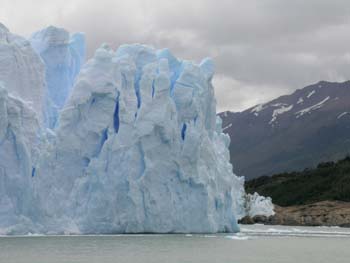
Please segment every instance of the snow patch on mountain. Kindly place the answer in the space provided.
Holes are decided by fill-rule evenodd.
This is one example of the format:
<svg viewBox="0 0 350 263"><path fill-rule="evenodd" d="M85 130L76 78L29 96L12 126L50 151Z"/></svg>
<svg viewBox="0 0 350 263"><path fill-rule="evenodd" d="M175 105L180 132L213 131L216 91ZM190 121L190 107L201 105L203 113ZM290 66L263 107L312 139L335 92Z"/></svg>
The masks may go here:
<svg viewBox="0 0 350 263"><path fill-rule="evenodd" d="M283 106L280 108L274 110L272 114L272 118L269 123L270 124L271 124L276 121L276 120L278 116L279 115L280 115L293 109L293 104L288 106Z"/></svg>
<svg viewBox="0 0 350 263"><path fill-rule="evenodd" d="M307 113L311 113L311 112L320 108L324 106L324 103L328 101L330 98L329 96L327 97L318 103L307 108L301 110L295 113L296 114L296 118L298 118L302 116Z"/></svg>
<svg viewBox="0 0 350 263"><path fill-rule="evenodd" d="M287 106L286 105L288 104L282 103L276 103L271 105L273 107Z"/></svg>
<svg viewBox="0 0 350 263"><path fill-rule="evenodd" d="M230 123L230 124L223 128L222 130L224 131L229 128L232 127L232 123Z"/></svg>
<svg viewBox="0 0 350 263"><path fill-rule="evenodd" d="M307 98L309 98L317 92L314 90L312 90L307 96Z"/></svg>
<svg viewBox="0 0 350 263"><path fill-rule="evenodd" d="M252 114L253 112L255 116L258 116L259 112L265 109L266 108L264 104L259 104L255 106L251 111Z"/></svg>
<svg viewBox="0 0 350 263"><path fill-rule="evenodd" d="M342 118L343 117L348 114L350 113L348 112L344 112L340 114L339 114L337 118L338 119Z"/></svg>

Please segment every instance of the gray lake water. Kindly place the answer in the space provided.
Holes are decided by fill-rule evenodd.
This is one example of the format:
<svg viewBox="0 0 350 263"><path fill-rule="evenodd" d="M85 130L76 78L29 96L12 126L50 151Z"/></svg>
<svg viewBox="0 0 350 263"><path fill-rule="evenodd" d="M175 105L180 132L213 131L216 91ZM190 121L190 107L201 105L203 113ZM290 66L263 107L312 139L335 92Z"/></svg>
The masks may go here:
<svg viewBox="0 0 350 263"><path fill-rule="evenodd" d="M121 235L99 236L36 236L0 237L0 263L20 263L24 262L43 263L65 262L70 263L90 262L107 263L111 262L126 263L134 262L171 263L215 262L222 263L248 263L253 262L272 263L295 262L302 263L339 262L350 263L350 229L317 227L310 228L304 227L291 227L253 225L255 226L241 226L241 233L235 234L195 235Z"/></svg>

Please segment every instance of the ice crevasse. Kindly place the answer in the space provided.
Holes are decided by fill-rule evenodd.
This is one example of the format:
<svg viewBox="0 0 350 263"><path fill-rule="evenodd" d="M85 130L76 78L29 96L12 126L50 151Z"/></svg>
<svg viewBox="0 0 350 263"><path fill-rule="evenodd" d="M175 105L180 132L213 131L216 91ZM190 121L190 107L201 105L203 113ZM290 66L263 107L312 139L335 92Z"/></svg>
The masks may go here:
<svg viewBox="0 0 350 263"><path fill-rule="evenodd" d="M7 75L0 71L0 234L44 233L48 234L71 233L206 233L239 231L237 220L247 214L244 187L244 179L233 174L229 158L229 137L222 133L221 120L216 115L216 103L211 81L214 73L213 62L206 58L198 65L192 62L177 59L167 49L159 50L139 44L121 46L115 51L105 44L98 48L93 57L83 64L85 46L82 34L70 35L59 29L50 27L33 35L31 41L22 40L37 63L24 65L24 71L32 71L37 66L39 88L29 85L25 88L40 95L41 107L35 108L27 89L22 95L10 86ZM1 39L11 34L3 25L0 29L0 55L4 45L9 44ZM49 100L57 110L52 114L54 123L45 121L50 105ZM58 60L55 55L58 49L66 55L63 60ZM52 39L58 39L60 49ZM20 77L25 79L27 75L23 73Z"/></svg>
<svg viewBox="0 0 350 263"><path fill-rule="evenodd" d="M51 26L35 33L29 38L30 43L34 50L40 57L44 63L45 67L46 90L44 116L45 114L45 125L51 129L56 126L59 112L61 110L69 95L75 79L85 59L85 41L84 34L80 33L70 34L64 29Z"/></svg>

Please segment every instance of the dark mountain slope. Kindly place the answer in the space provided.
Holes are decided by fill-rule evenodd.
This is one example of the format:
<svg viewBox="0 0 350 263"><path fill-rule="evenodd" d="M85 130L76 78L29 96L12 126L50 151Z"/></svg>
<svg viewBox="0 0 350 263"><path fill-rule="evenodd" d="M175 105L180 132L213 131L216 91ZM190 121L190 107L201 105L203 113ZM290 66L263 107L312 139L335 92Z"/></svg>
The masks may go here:
<svg viewBox="0 0 350 263"><path fill-rule="evenodd" d="M248 179L266 175L270 175L283 172L302 170L307 167L313 167L322 161L337 160L350 153L350 82L338 83L332 83L323 81L296 91L292 94L280 97L265 104L258 105L245 111L236 113L230 112L219 113L223 120L224 132L228 133L231 138L230 153L235 172L239 175L245 175Z"/></svg>

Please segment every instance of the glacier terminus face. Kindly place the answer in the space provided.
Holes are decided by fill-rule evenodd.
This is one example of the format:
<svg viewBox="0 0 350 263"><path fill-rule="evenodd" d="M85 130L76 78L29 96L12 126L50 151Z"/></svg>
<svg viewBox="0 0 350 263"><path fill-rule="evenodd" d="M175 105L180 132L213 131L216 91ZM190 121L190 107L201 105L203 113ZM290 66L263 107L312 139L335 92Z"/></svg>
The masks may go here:
<svg viewBox="0 0 350 263"><path fill-rule="evenodd" d="M115 51L105 44L98 48L93 57L84 63L85 43L83 34L70 34L62 29L50 27L33 34L29 41L11 34L4 26L0 26L0 234L17 234L40 233L46 234L131 233L209 233L238 231L237 219L246 216L244 179L233 174L229 158L229 136L222 133L221 120L216 114L216 104L212 82L214 67L211 59L204 59L199 65L189 61L176 59L168 49L159 50L139 44L123 45ZM12 76L4 62L15 67L20 65L19 73ZM18 86L17 81L21 81L27 86Z"/></svg>
<svg viewBox="0 0 350 263"><path fill-rule="evenodd" d="M44 103L45 103L45 120L46 126L52 129L56 126L58 117L58 111L62 109L69 95L75 79L80 70L85 58L85 39L84 34L78 33L70 35L65 29L50 26L49 27L35 33L30 37L30 44L43 61L45 66L45 75L47 88L46 91L47 92Z"/></svg>

